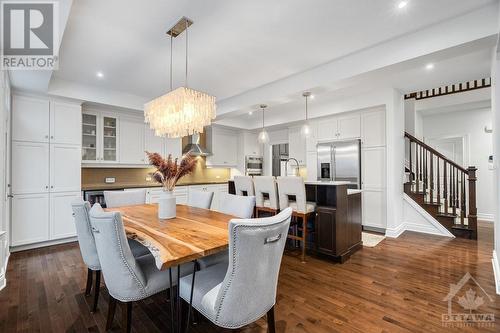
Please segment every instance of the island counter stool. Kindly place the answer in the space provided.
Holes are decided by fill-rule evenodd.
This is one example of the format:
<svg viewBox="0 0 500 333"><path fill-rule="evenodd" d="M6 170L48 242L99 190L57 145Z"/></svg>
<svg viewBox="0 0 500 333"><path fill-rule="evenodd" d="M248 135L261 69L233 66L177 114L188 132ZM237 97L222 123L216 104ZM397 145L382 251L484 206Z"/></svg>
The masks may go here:
<svg viewBox="0 0 500 333"><path fill-rule="evenodd" d="M261 212L265 212L275 215L280 212L279 207L278 189L277 186L276 178L272 176L255 176L253 180L254 180L255 193L256 199L256 217L259 218Z"/></svg>
<svg viewBox="0 0 500 333"><path fill-rule="evenodd" d="M307 223L310 217L315 215L316 203L306 201L306 192L303 178L298 176L288 176L286 177L277 177L279 204L280 208L284 209L287 207L291 207L293 211L292 216L300 220L302 225L301 229L303 234L299 237L298 235L288 235L288 239L296 240L301 242L302 254L301 253L302 262L305 262L305 257L307 238ZM290 201L290 196L295 197L295 201Z"/></svg>

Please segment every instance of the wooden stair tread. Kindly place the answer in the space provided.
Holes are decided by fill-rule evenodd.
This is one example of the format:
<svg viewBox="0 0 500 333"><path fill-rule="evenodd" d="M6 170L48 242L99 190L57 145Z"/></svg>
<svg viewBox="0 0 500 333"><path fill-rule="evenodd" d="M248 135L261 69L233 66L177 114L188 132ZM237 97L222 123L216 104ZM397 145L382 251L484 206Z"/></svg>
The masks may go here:
<svg viewBox="0 0 500 333"><path fill-rule="evenodd" d="M456 214L450 213L440 212L436 215L439 217L456 218L459 216Z"/></svg>
<svg viewBox="0 0 500 333"><path fill-rule="evenodd" d="M473 231L473 229L472 229L467 225L456 224L451 227L452 229L461 230Z"/></svg>

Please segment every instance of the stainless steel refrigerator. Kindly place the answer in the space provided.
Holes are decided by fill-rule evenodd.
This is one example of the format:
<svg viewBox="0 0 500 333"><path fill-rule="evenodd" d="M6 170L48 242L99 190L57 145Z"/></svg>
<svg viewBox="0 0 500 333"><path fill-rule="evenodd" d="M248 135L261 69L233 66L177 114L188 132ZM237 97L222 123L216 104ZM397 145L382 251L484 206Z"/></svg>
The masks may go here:
<svg viewBox="0 0 500 333"><path fill-rule="evenodd" d="M360 149L361 143L359 139L354 140L329 142L327 143L320 143L317 145L318 167L318 180L323 181L346 181L350 182L358 188L361 188L361 160Z"/></svg>

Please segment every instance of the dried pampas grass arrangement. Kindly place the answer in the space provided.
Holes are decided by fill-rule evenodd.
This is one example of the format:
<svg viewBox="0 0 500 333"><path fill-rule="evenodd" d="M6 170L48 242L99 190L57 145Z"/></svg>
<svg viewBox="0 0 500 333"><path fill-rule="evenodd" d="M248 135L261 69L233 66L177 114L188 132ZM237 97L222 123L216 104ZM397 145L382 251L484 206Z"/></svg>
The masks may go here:
<svg viewBox="0 0 500 333"><path fill-rule="evenodd" d="M168 191L172 191L175 187L177 183L181 178L194 172L196 168L197 162L196 157L188 153L182 157L179 164L177 158L173 159L170 153L166 159L157 153L146 152L150 163L153 166L157 169L153 175L154 179L163 186L164 190Z"/></svg>

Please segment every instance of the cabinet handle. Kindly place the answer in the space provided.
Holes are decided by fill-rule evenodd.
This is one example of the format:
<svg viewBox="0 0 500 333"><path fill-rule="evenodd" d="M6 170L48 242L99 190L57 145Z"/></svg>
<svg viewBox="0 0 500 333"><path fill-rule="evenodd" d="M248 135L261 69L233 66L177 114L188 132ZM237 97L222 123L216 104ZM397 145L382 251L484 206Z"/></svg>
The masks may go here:
<svg viewBox="0 0 500 333"><path fill-rule="evenodd" d="M52 139L54 139L54 136L49 137Z"/></svg>
<svg viewBox="0 0 500 333"><path fill-rule="evenodd" d="M48 139L50 137L47 135L45 135L45 138Z"/></svg>
<svg viewBox="0 0 500 333"><path fill-rule="evenodd" d="M48 189L48 185L46 185L45 188Z"/></svg>
<svg viewBox="0 0 500 333"><path fill-rule="evenodd" d="M52 185L49 187L52 189L55 187Z"/></svg>

